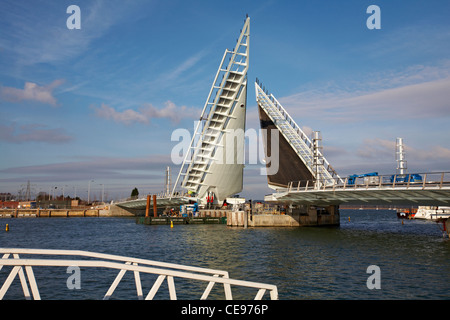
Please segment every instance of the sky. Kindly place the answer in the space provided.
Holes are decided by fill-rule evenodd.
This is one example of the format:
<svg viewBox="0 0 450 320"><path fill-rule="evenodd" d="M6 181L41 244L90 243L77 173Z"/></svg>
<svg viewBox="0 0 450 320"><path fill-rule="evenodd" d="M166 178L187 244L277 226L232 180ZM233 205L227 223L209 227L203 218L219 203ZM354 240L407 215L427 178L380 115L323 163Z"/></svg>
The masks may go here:
<svg viewBox="0 0 450 320"><path fill-rule="evenodd" d="M376 171L382 174L396 173L395 141L398 136L404 139L408 172L429 172L450 171L450 22L450 3L445 0L416 0L276 1L272 0L188 1L91 0L87 1L19 1L1 0L0 6L0 192L18 193L24 191L29 180L34 194L51 190L56 193L86 198L89 183L91 188L91 199L100 197L103 188L108 199L125 198L137 187L141 195L163 191L166 167L170 165L173 182L181 166L173 164L170 154L177 142L170 139L175 129L183 128L192 131L199 117L225 49L233 49L247 13L251 19L246 128L260 129L253 81L258 78L306 132L321 131L324 155L340 176ZM242 196L259 200L269 193L266 177L260 174L262 163L245 165ZM366 10L372 4L380 8L380 29L368 29L367 24L374 12ZM80 29L68 29L67 22L73 22L73 11L66 12L70 4L80 7Z"/></svg>

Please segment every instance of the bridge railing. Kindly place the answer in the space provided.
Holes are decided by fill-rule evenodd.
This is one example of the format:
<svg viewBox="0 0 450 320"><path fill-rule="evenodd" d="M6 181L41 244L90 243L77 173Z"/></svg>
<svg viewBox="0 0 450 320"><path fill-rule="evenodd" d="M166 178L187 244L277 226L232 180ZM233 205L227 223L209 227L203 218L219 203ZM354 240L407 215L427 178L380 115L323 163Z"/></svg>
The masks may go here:
<svg viewBox="0 0 450 320"><path fill-rule="evenodd" d="M331 184L329 180L325 181L315 180L309 180L293 181L289 183L287 188L282 189L278 189L278 193L290 192L319 191L341 190L364 189L435 189L450 188L450 172L429 172L427 173L376 175L361 176L355 177L350 176L345 178L335 178Z"/></svg>
<svg viewBox="0 0 450 320"><path fill-rule="evenodd" d="M173 197L171 198L180 197L189 197L191 196L188 192L183 190L184 191L175 191L174 194L165 192L162 192L156 193L157 199L166 198L168 198ZM137 201L142 201L147 199L147 194L140 196L136 196L124 198L115 199L112 203L118 204L117 203Z"/></svg>
<svg viewBox="0 0 450 320"><path fill-rule="evenodd" d="M145 298L147 300L152 300L165 280L167 283L171 300L177 300L177 294L174 278L181 278L199 281L207 285L200 299L207 299L213 287L217 283L223 284L225 297L228 301L232 299L231 285L243 287L253 288L258 290L254 299L259 300L263 298L264 294L268 291L272 300L278 300L277 286L268 284L230 279L227 271L218 270L175 264L135 258L76 250L25 249L11 248L0 248L0 254L4 254L0 262L0 271L5 266L12 266L12 269L0 289L0 301L4 296L18 273L25 298L30 299L40 300L40 295L36 279L32 267L48 267L52 266L106 268L120 270L115 279L102 299L106 300L110 298L127 271L133 271L138 299L143 300L144 298L141 280L141 274L152 274L158 276ZM40 256L70 256L72 259L41 259ZM38 255L38 259L23 258L18 255ZM90 259L76 260L72 257L81 257ZM28 286L28 282L31 289L31 295Z"/></svg>

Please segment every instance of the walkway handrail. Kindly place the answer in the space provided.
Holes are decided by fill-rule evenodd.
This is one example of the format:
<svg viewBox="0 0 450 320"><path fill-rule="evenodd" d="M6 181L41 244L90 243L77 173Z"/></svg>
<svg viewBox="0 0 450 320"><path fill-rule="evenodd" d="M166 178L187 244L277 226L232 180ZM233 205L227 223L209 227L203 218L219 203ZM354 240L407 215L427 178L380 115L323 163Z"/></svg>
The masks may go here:
<svg viewBox="0 0 450 320"><path fill-rule="evenodd" d="M267 92L258 79L255 84L256 96L258 104L262 109L264 109L268 116L276 126L305 164L311 171L313 173L312 167L314 162L313 143L300 127L284 108L274 95ZM341 178L322 154L320 150L318 153L322 162L320 172L321 170L320 176L324 175L324 181L328 184L327 179L336 179L342 182ZM290 131L293 135L291 138L289 133L284 131L286 130ZM283 122L289 125L283 129ZM295 147L295 141L301 141ZM283 119L276 119L278 115ZM270 110L276 110L275 114Z"/></svg>
<svg viewBox="0 0 450 320"><path fill-rule="evenodd" d="M145 298L147 300L153 299L164 280L167 280L171 300L177 300L174 278L181 278L209 282L200 299L203 300L207 298L216 282L224 285L225 299L232 300L231 285L253 288L258 289L255 300L260 300L268 289L272 300L278 299L277 287L274 285L240 280L230 279L227 271L196 267L114 255L75 250L30 249L10 248L0 248L0 253L4 254L0 262L0 272L4 266L14 266L0 289L0 301L4 296L18 273L26 300L31 298L26 277L23 269L24 267L34 300L40 300L40 295L32 267L36 266L89 267L116 269L120 270L114 281L106 293L103 299L109 299L127 271L133 271L134 275L138 299L144 299L140 277L140 273L155 274L159 276ZM46 255L69 256L77 256L93 258L97 260L75 260L53 259L22 259L18 255Z"/></svg>
<svg viewBox="0 0 450 320"><path fill-rule="evenodd" d="M389 188L394 189L425 189L429 188L440 189L447 187L450 187L450 172L429 172L425 173L417 173L395 174L358 177L354 177L352 182L348 177L343 179L343 183L340 179L335 178L332 184L318 183L314 180L305 180L289 182L287 188L279 188L276 193L315 191L324 191L353 190L357 190L374 188L387 189Z"/></svg>
<svg viewBox="0 0 450 320"><path fill-rule="evenodd" d="M174 191L174 194L170 193L162 192L156 193L157 199L157 200L164 199L175 198L179 198L190 197L190 194L186 191ZM129 202L127 203L134 202L147 201L147 196L153 194L146 194L146 195L134 197L134 198L130 197L117 199L113 200L112 204L119 204L125 202Z"/></svg>

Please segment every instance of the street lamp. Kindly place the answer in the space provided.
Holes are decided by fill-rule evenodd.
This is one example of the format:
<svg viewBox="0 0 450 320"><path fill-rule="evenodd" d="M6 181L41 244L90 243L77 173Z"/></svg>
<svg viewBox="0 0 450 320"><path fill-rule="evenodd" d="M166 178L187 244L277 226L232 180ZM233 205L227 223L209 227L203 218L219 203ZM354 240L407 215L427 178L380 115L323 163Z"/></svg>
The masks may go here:
<svg viewBox="0 0 450 320"><path fill-rule="evenodd" d="M102 197L101 200L102 198L102 203L104 203L104 184L100 184L102 187Z"/></svg>
<svg viewBox="0 0 450 320"><path fill-rule="evenodd" d="M94 182L94 180L90 180L88 183L88 205L90 202L90 186L91 182Z"/></svg>
<svg viewBox="0 0 450 320"><path fill-rule="evenodd" d="M65 198L65 192L64 194L65 187L68 187L68 185L63 185L62 189L63 199Z"/></svg>

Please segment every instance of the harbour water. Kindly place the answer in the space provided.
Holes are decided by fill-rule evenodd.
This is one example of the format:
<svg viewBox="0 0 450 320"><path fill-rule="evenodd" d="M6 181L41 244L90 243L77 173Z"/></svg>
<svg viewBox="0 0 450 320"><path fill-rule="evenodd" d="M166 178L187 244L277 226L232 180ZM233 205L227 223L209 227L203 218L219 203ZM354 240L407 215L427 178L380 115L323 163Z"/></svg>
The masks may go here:
<svg viewBox="0 0 450 320"><path fill-rule="evenodd" d="M133 218L82 217L78 218L1 218L0 247L7 247L85 250L223 270L227 270L231 278L273 284L277 285L280 300L317 299L321 300L360 299L431 299L446 300L450 298L450 240L444 237L438 225L432 221L399 220L393 210L341 210L341 227L269 228L232 228L225 225L175 225L173 229L168 225L138 225ZM41 268L35 267L35 273L42 299L101 299L118 272L101 269L81 270L81 290L68 290L66 282L69 275L63 267ZM111 299L136 299L136 294L132 273L124 277ZM184 284L175 279L178 298L198 300L204 287L195 289L189 282ZM366 280L372 275L366 271L371 264L380 267L380 289L368 289ZM17 277L4 299L23 299L20 283ZM233 289L234 299L254 298L247 292ZM7 274L6 266L0 273L0 285L5 281ZM147 293L153 282L143 280L143 290ZM213 294L213 298L223 299L223 290ZM162 292L154 298L169 299L167 295ZM5 231L5 224L9 224L9 232ZM183 293L183 284L188 288Z"/></svg>

